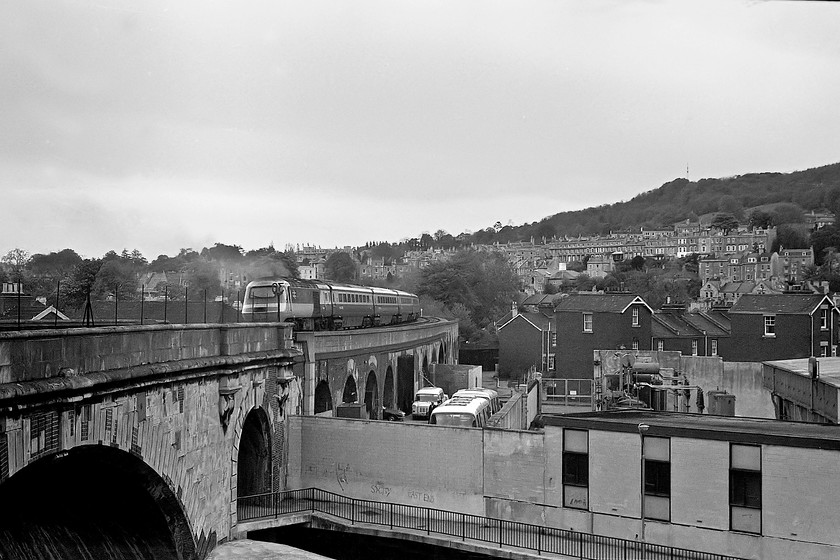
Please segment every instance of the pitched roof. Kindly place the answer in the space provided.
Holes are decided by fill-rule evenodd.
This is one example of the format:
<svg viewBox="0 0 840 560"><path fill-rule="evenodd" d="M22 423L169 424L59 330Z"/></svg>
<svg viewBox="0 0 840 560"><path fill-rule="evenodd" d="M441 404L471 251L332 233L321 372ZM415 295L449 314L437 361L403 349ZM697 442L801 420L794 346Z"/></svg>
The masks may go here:
<svg viewBox="0 0 840 560"><path fill-rule="evenodd" d="M720 289L721 293L733 293L747 294L752 292L755 287L755 283L750 281L745 281L743 282L728 282L723 285Z"/></svg>
<svg viewBox="0 0 840 560"><path fill-rule="evenodd" d="M821 294L745 294L730 309L730 313L765 313L769 312L779 314L812 314L825 300L834 309L834 304L828 296Z"/></svg>
<svg viewBox="0 0 840 560"><path fill-rule="evenodd" d="M567 297L563 298L558 301L555 310L560 311L612 312L615 313L623 313L631 304L640 303L653 312L640 296L633 294L627 294L579 293L577 294L571 294Z"/></svg>
<svg viewBox="0 0 840 560"><path fill-rule="evenodd" d="M713 337L730 336L731 332L731 324L725 316L719 314L714 317L707 313L699 312L701 313L688 313L682 316L682 319L700 332Z"/></svg>
<svg viewBox="0 0 840 560"><path fill-rule="evenodd" d="M652 316L653 320L651 326L652 336L658 338L671 338L675 336L681 336L694 338L702 335L702 333L690 323L684 320L684 316L680 314L670 313L656 313Z"/></svg>
<svg viewBox="0 0 840 560"><path fill-rule="evenodd" d="M500 330L512 322L519 320L528 322L535 328L541 331L548 331L551 324L551 319L540 313L524 312L520 312L512 318L507 320L496 328Z"/></svg>

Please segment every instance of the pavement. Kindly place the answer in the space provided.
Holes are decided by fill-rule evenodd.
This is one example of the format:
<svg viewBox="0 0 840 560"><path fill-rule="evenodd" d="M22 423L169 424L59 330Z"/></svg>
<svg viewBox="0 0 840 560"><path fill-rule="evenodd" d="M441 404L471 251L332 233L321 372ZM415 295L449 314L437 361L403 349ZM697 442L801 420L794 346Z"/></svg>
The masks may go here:
<svg viewBox="0 0 840 560"><path fill-rule="evenodd" d="M326 557L286 545L243 539L239 539L216 546L206 560L275 560L279 559L288 560L330 560Z"/></svg>

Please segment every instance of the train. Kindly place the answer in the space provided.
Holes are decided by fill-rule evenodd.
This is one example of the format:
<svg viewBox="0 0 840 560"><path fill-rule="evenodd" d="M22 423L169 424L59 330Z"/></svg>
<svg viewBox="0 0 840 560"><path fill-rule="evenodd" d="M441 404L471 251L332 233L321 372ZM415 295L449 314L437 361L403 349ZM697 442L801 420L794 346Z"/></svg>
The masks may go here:
<svg viewBox="0 0 840 560"><path fill-rule="evenodd" d="M274 278L251 281L246 287L241 309L243 318L247 321L273 321L294 322L296 330L316 331L374 327L412 322L420 319L421 311L418 296L404 291L378 287L361 286L317 280L307 280L292 278Z"/></svg>

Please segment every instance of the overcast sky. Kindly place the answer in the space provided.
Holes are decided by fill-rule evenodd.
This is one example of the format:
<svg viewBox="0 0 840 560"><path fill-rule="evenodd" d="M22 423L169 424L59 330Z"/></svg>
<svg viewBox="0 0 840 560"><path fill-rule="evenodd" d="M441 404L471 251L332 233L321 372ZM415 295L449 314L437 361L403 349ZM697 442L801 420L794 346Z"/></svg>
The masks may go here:
<svg viewBox="0 0 840 560"><path fill-rule="evenodd" d="M442 229L454 235L502 223L527 224L558 212L622 201L688 173L690 180L763 171L794 171L840 161L840 3L771 1L528 1L383 1L28 0L0 6L0 256L17 247L34 254L72 248L84 257L99 257L109 250L139 249L148 259L221 243L241 245L246 250L292 243L330 247L399 240Z"/></svg>

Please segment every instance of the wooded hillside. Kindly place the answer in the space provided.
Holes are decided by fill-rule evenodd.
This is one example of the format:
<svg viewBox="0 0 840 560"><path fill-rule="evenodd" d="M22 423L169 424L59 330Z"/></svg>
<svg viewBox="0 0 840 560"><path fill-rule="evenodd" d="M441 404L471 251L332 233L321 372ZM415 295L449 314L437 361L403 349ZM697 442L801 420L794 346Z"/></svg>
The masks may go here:
<svg viewBox="0 0 840 560"><path fill-rule="evenodd" d="M824 209L840 215L840 162L829 165L791 173L755 173L719 179L702 179L696 182L685 179L676 179L658 188L641 194L628 201L552 215L538 222L516 227L507 226L493 236L493 241L500 242L568 236L603 234L613 231L666 228L679 221L717 212L731 213L744 220L754 208L764 209L783 203L797 205L802 212ZM475 232L475 241L481 243L488 232Z"/></svg>

